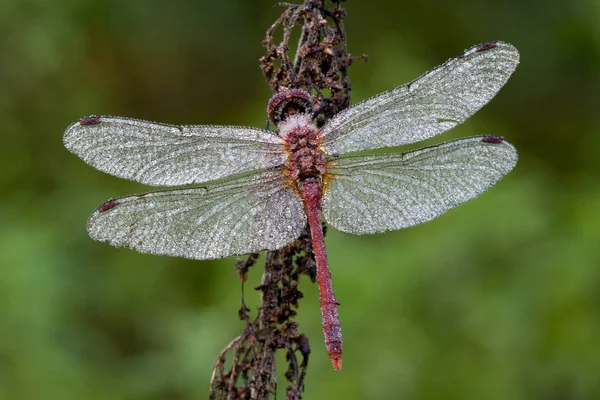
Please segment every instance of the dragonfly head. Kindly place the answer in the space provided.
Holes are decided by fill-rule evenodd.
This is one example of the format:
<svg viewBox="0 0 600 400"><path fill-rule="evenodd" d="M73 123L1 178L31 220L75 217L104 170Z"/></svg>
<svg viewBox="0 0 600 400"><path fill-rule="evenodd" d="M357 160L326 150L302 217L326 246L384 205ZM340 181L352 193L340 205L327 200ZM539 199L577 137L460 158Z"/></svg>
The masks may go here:
<svg viewBox="0 0 600 400"><path fill-rule="evenodd" d="M298 89L286 89L272 96L267 105L267 110L269 119L273 124L278 125L286 120L289 116L297 114L312 114L313 110L313 103L311 95L306 91Z"/></svg>

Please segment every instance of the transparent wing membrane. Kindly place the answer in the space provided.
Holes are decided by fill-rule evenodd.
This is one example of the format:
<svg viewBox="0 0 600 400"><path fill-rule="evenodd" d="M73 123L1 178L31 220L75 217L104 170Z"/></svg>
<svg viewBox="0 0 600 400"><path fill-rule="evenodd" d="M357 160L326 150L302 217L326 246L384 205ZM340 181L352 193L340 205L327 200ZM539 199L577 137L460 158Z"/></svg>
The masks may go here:
<svg viewBox="0 0 600 400"><path fill-rule="evenodd" d="M161 191L111 200L100 206L91 216L88 222L88 233L96 240L109 242L113 246L131 248L144 253L161 254L196 259L212 259L280 248L297 238L305 227L306 219L301 202L291 189L286 186L284 178L279 169L242 176L234 179L195 188Z"/></svg>
<svg viewBox="0 0 600 400"><path fill-rule="evenodd" d="M326 220L334 227L344 232L355 234L369 234L409 227L434 219L450 209L482 193L509 172L517 162L517 152L511 144L497 137L482 136L451 141L410 152L375 156L341 158L330 162L329 171L332 175L323 199L323 213Z"/></svg>
<svg viewBox="0 0 600 400"><path fill-rule="evenodd" d="M308 221L300 197L289 186L288 177L320 169L311 164L321 159L304 135L306 121L286 115L286 126L298 136L283 138L265 130L246 127L218 126L177 126L119 117L89 116L69 126L64 135L64 146L93 167L116 176L151 185L168 186L203 184L197 187L160 191L109 200L97 208L87 223L91 238L142 252L198 259L212 259L280 248L299 237ZM369 234L408 227L428 221L485 191L514 167L518 157L515 148L500 137L484 136L460 139L413 151L375 156L343 157L347 153L403 145L427 139L460 124L491 100L506 82L519 63L519 54L512 45L501 42L491 42L476 46L407 84L364 101L334 116L320 131L320 149L332 157L327 163L322 208L325 219L335 228L351 234ZM303 187L300 179L295 184Z"/></svg>
<svg viewBox="0 0 600 400"><path fill-rule="evenodd" d="M324 150L329 154L336 154L403 145L427 139L443 132L463 122L492 99L514 71L519 61L519 53L512 45L501 42L495 42L475 46L468 50L461 56L449 60L440 66L409 83L366 100L336 115L322 130L322 141Z"/></svg>
<svg viewBox="0 0 600 400"><path fill-rule="evenodd" d="M244 172L281 165L285 157L281 138L267 131L248 127L216 126L178 126L118 117L87 117L69 126L64 135L64 145L91 166L113 175L151 185L162 186L171 186L205 182Z"/></svg>

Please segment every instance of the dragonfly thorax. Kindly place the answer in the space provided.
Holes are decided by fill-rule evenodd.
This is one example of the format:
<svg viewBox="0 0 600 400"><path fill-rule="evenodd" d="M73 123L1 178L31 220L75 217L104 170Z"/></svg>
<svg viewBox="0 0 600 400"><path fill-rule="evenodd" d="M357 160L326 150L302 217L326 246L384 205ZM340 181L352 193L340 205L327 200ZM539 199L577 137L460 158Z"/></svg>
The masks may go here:
<svg viewBox="0 0 600 400"><path fill-rule="evenodd" d="M284 167L289 178L297 184L301 181L308 178L315 178L320 182L325 173L326 163L325 153L320 149L320 140L319 131L311 122L311 114L291 115L283 122L279 126L280 130L280 134L284 140L287 157Z"/></svg>
<svg viewBox="0 0 600 400"><path fill-rule="evenodd" d="M284 121L290 116L300 114L311 114L313 111L313 104L311 95L306 91L298 89L287 89L289 90L284 90L272 96L267 105L267 110L269 119L273 124L278 125Z"/></svg>

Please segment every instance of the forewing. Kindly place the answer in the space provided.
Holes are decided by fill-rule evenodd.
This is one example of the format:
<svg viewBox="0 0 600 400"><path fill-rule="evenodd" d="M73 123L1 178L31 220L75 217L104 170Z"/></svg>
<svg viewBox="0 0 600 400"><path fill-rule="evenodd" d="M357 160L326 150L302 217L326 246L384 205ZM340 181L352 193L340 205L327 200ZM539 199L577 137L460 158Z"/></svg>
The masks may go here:
<svg viewBox="0 0 600 400"><path fill-rule="evenodd" d="M329 169L331 175L323 201L323 212L326 219L332 226L344 232L355 234L370 234L409 227L434 219L450 209L482 193L506 174L515 166L518 156L515 148L509 143L493 136L480 136L451 141L410 152L373 156L340 158L331 162Z"/></svg>
<svg viewBox="0 0 600 400"><path fill-rule="evenodd" d="M87 225L90 236L96 240L109 242L113 246L131 248L143 253L161 254L196 259L212 259L261 251L278 249L299 237L307 221L300 200L286 184L281 171L276 169L264 172L248 174L238 178L196 188L161 191L106 201L92 214Z"/></svg>
<svg viewBox="0 0 600 400"><path fill-rule="evenodd" d="M178 126L118 117L95 116L84 118L68 127L64 135L64 143L67 148L93 167L113 175L151 185L170 186L205 182L244 172L281 165L284 159L282 140L276 135L264 130L245 127L219 126Z"/></svg>
<svg viewBox="0 0 600 400"><path fill-rule="evenodd" d="M366 100L336 115L322 130L322 141L324 150L329 154L336 154L402 145L427 139L448 130L464 121L492 99L514 71L519 61L519 53L512 45L501 42L495 42L478 45L468 50L462 55L449 61L409 83Z"/></svg>

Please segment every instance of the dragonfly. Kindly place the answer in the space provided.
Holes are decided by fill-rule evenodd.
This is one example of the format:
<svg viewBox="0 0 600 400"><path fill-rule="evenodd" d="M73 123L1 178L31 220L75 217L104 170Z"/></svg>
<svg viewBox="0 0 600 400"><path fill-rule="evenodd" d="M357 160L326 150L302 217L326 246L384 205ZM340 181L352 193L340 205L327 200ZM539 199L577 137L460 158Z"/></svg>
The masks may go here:
<svg viewBox="0 0 600 400"><path fill-rule="evenodd" d="M457 139L411 151L372 155L360 155L365 151L415 143L445 132L463 122L492 99L515 70L519 62L519 53L511 44L497 41L477 45L408 83L365 100L337 114L319 129L313 123L315 113L311 94L301 89L285 89L273 95L266 106L269 119L277 128L277 132L250 127L197 125L172 125L112 116L88 116L70 125L63 136L66 148L100 171L149 185L175 188L107 200L93 212L87 223L87 231L93 239L147 253L206 260L281 248L297 239L308 224L316 263L322 324L326 347L335 370L342 367L342 332L326 252L322 221L343 232L353 234L373 234L410 227L433 219L482 193L513 169L518 159L516 148L500 136L484 135Z"/></svg>

